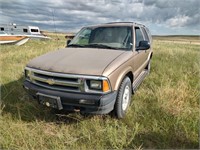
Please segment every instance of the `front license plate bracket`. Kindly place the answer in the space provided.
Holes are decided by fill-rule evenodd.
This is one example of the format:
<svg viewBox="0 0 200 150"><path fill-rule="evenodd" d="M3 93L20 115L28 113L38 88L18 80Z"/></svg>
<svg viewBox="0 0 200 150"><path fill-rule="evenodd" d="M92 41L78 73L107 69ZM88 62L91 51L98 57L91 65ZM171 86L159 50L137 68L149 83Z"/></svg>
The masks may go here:
<svg viewBox="0 0 200 150"><path fill-rule="evenodd" d="M62 103L61 102L60 97L48 95L40 93L37 93L37 96L39 104L45 105L45 106L54 108L59 110L63 109Z"/></svg>

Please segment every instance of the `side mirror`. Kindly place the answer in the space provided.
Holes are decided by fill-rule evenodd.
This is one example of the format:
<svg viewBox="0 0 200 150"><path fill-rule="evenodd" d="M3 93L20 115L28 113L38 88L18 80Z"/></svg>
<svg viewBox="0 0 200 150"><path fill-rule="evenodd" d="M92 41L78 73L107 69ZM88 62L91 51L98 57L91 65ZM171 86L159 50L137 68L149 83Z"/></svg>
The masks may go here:
<svg viewBox="0 0 200 150"><path fill-rule="evenodd" d="M68 46L71 41L72 40L67 40L66 47Z"/></svg>
<svg viewBox="0 0 200 150"><path fill-rule="evenodd" d="M136 49L137 50L146 50L150 48L150 43L147 41L141 41L140 40L139 45Z"/></svg>

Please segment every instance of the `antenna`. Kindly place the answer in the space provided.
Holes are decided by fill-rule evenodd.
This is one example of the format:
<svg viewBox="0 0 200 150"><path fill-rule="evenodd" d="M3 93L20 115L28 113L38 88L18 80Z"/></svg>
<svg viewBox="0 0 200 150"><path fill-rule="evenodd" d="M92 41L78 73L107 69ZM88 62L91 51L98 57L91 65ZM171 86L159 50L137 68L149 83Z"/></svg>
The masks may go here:
<svg viewBox="0 0 200 150"><path fill-rule="evenodd" d="M56 35L57 45L58 47L58 41L59 39L57 33L55 21L55 12L53 8L52 10L52 14L54 27L54 31Z"/></svg>

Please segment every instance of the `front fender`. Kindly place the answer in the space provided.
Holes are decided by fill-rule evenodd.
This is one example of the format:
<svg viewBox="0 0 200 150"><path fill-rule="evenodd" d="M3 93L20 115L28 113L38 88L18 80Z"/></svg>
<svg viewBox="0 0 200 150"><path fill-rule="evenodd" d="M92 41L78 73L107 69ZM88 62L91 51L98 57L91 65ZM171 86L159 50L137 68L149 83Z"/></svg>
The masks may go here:
<svg viewBox="0 0 200 150"><path fill-rule="evenodd" d="M131 72L132 76L133 76L132 72L132 68L133 67L129 66L125 68L122 69L124 70L120 69L117 70L109 76L110 82L111 82L112 90L116 91L118 90L121 83L126 75Z"/></svg>

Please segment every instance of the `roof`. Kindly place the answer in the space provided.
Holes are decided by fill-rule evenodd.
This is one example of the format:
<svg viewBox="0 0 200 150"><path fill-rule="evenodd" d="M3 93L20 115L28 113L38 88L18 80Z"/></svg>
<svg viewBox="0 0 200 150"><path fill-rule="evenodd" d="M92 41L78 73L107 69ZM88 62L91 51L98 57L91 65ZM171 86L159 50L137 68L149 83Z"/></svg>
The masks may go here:
<svg viewBox="0 0 200 150"><path fill-rule="evenodd" d="M133 22L109 22L109 23L94 25L93 25L89 27L93 27L106 26L114 26L112 25L121 26L131 26L136 25L146 27L142 24L141 24Z"/></svg>

